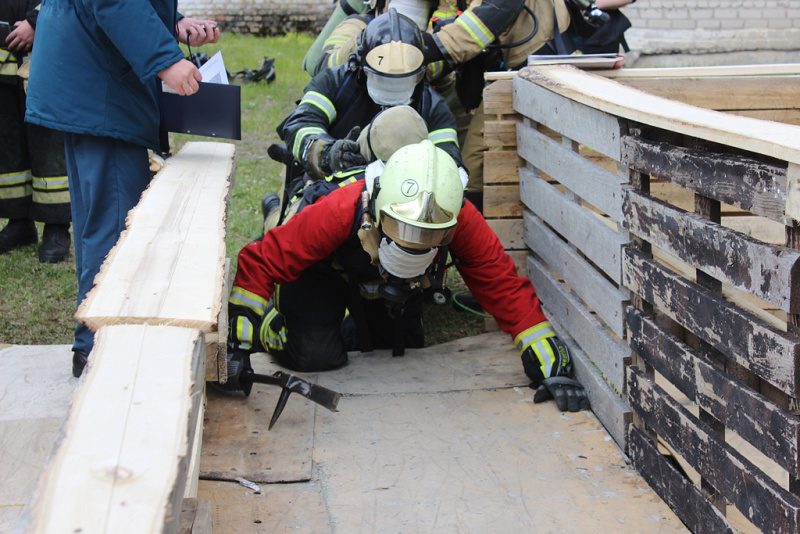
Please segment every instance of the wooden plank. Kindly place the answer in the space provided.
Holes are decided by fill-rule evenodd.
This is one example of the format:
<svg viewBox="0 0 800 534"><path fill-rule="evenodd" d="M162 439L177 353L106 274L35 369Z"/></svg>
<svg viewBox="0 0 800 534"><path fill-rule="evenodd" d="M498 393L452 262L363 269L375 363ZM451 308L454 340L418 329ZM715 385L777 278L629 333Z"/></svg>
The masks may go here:
<svg viewBox="0 0 800 534"><path fill-rule="evenodd" d="M514 87L514 109L524 116L562 134L575 141L591 148L617 161L620 161L620 140L625 128L624 124L616 117L562 96L521 76L513 79ZM527 67L519 72L528 71Z"/></svg>
<svg viewBox="0 0 800 534"><path fill-rule="evenodd" d="M622 181L616 174L612 174L583 158L578 154L527 125L520 123L517 127L517 144L519 154L535 167L567 187L574 193L617 221L622 219L622 198L620 185Z"/></svg>
<svg viewBox="0 0 800 534"><path fill-rule="evenodd" d="M498 80L488 84L483 91L483 100L484 112L488 115L508 115L516 113L513 108L512 96L513 94L513 86L511 78L510 79Z"/></svg>
<svg viewBox="0 0 800 534"><path fill-rule="evenodd" d="M207 357L206 368L206 381L220 382L224 384L227 380L227 350L228 324L228 309L227 300L230 294L230 284L231 278L230 263L230 259L226 257L225 261L223 285L220 297L224 299L221 303L218 323L213 331L205 335L206 343L206 353Z"/></svg>
<svg viewBox="0 0 800 534"><path fill-rule="evenodd" d="M756 77L740 76L687 77L615 78L623 85L635 88L660 97L677 100L687 104L715 110L790 109L797 108L800 97L800 75L762 75Z"/></svg>
<svg viewBox="0 0 800 534"><path fill-rule="evenodd" d="M515 93L526 80L576 102L611 115L668 130L770 156L782 160L800 163L800 127L748 118L705 109L652 95L623 85L610 79L566 66L548 66L544 67L527 67L519 72L519 76L514 79Z"/></svg>
<svg viewBox="0 0 800 534"><path fill-rule="evenodd" d="M650 196L641 194L630 188L625 188L623 208L625 216L624 227L634 234L723 282L757 297L789 313L800 313L800 252L761 242L707 220L696 214L683 212Z"/></svg>
<svg viewBox="0 0 800 534"><path fill-rule="evenodd" d="M727 356L793 397L798 397L798 356L800 352L800 341L796 336L780 331L758 318L730 303L720 296L703 289L629 247L624 247L623 252L623 284L677 322Z"/></svg>
<svg viewBox="0 0 800 534"><path fill-rule="evenodd" d="M229 180L233 170L234 144L198 142L185 145L181 152L171 158L149 186L136 208L129 214L126 229L104 263L95 286L79 308L76 318L94 330L106 324L158 324L189 327L208 332L217 324L222 300L221 291L224 276L225 246L225 226Z"/></svg>
<svg viewBox="0 0 800 534"><path fill-rule="evenodd" d="M633 465L641 475L687 526L694 534L717 534L724 533L733 534L737 532L720 512L706 500L701 492L658 452L657 447L650 442L640 430L631 425L629 439L629 455Z"/></svg>
<svg viewBox="0 0 800 534"><path fill-rule="evenodd" d="M315 405L299 395L291 395L280 418L272 430L268 432L268 425L281 391L279 387L254 383L250 397L246 397L242 394L224 394L209 387L200 461L200 478L210 480L221 480L234 481L239 477L256 483L306 481L311 479L313 432ZM269 362L269 357L261 352L251 356L251 363L257 373L270 375L280 368ZM306 379L316 381L312 375Z"/></svg>
<svg viewBox="0 0 800 534"><path fill-rule="evenodd" d="M671 77L683 78L694 77L733 76L795 75L800 73L800 65L796 63L786 63L782 64L729 65L658 68L625 68L609 70L595 71L596 74L609 78L622 79L632 78Z"/></svg>
<svg viewBox="0 0 800 534"><path fill-rule="evenodd" d="M488 224L499 238L503 248L507 250L511 249L520 250L526 248L523 233L524 227L522 219L487 219Z"/></svg>
<svg viewBox="0 0 800 534"><path fill-rule="evenodd" d="M629 136L624 136L622 162L637 171L662 180L666 180L699 194L779 222L783 221L787 197L786 182L786 169L741 156L680 147L666 143L650 141Z"/></svg>
<svg viewBox="0 0 800 534"><path fill-rule="evenodd" d="M489 148L516 147L516 124L522 120L520 116L515 118L502 120L487 120L484 124L484 146Z"/></svg>
<svg viewBox="0 0 800 534"><path fill-rule="evenodd" d="M520 158L516 150L488 150L484 152L484 184L518 184L519 180L519 168L524 165L522 158Z"/></svg>
<svg viewBox="0 0 800 534"><path fill-rule="evenodd" d="M534 213L577 248L614 282L619 284L621 280L620 250L627 240L609 228L579 205L567 199L553 187L537 176L530 169L522 168L520 172L520 196L524 204Z"/></svg>
<svg viewBox="0 0 800 534"><path fill-rule="evenodd" d="M797 126L800 126L800 110L796 109L781 109L779 110L737 110L725 113L730 113L741 116L762 120L780 122Z"/></svg>
<svg viewBox="0 0 800 534"><path fill-rule="evenodd" d="M725 424L726 428L735 432L772 460L797 477L800 472L800 419L779 408L761 395L751 390L700 358L687 346L634 308L629 308L628 317L629 341L631 348L685 395L690 400Z"/></svg>
<svg viewBox="0 0 800 534"><path fill-rule="evenodd" d="M96 334L94 348L55 452L39 482L31 504L19 526L27 532L159 532L176 528L193 441L192 437L201 401L205 358L202 334L194 329L160 326L119 325L101 328Z"/></svg>
<svg viewBox="0 0 800 534"><path fill-rule="evenodd" d="M583 350L603 375L610 386L617 392L622 393L625 387L625 367L630 361L630 350L624 343L614 339L608 331L582 304L578 299L564 288L547 270L538 260L531 256L527 260L527 275L531 280L542 303L549 311L548 318L557 320Z"/></svg>
<svg viewBox="0 0 800 534"><path fill-rule="evenodd" d="M702 423L667 395L663 390L634 367L628 367L628 398L634 410L644 421L654 431L749 519L755 526L768 533L797 532L800 527L800 499L781 487L758 469L747 459L706 428Z"/></svg>
<svg viewBox="0 0 800 534"><path fill-rule="evenodd" d="M522 213L523 206L520 200L519 185L486 185L483 190L484 196L484 208L483 213L486 218L520 218Z"/></svg>
<svg viewBox="0 0 800 534"><path fill-rule="evenodd" d="M524 214L525 234L527 246L534 252L569 286L572 292L608 326L610 330L620 338L624 337L624 323L625 319L624 306L627 299L627 291L619 289L611 283L580 255L581 254L555 234L536 216L526 209Z"/></svg>

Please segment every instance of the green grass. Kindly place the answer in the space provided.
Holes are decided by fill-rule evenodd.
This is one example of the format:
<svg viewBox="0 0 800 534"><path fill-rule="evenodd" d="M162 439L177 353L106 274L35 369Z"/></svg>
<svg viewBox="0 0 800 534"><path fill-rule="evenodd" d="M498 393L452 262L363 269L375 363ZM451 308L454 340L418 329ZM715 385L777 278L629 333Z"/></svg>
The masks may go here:
<svg viewBox="0 0 800 534"><path fill-rule="evenodd" d="M227 250L234 266L238 250L261 234L260 198L267 192L278 191L283 179L283 166L267 157L267 147L279 139L274 128L294 107L310 77L301 67L303 56L313 41L311 35L291 34L279 37L263 37L224 33L219 43L192 50L205 52L209 57L221 49L227 70L232 73L245 69L256 70L265 56L275 59L276 79L273 83L260 82L242 85L242 141L236 141L236 175L228 221ZM67 262L59 264L40 264L35 245L0 256L0 344L68 344L72 342L77 286L74 265L74 250ZM483 319L464 313L456 313L451 306L426 306L424 317L428 344L434 344L478 333L483 330ZM171 151L176 154L186 142L194 140L208 141L208 138L172 134ZM456 292L463 290L463 284L454 269L450 284ZM4 226L6 221L0 218L0 225Z"/></svg>

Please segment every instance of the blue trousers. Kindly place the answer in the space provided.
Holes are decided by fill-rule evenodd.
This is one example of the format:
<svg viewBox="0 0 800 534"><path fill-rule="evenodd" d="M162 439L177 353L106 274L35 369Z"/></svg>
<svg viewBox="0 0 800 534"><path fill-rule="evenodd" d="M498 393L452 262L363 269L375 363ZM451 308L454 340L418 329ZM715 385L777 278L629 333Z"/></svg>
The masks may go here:
<svg viewBox="0 0 800 534"><path fill-rule="evenodd" d="M78 306L93 286L94 279L110 249L114 246L125 227L125 220L128 213L138 202L151 179L147 150L142 146L115 139L81 134L67 133L65 137L66 162L71 196L71 209L74 235L76 268L78 283ZM95 336L85 325L77 324L73 350L91 351Z"/></svg>

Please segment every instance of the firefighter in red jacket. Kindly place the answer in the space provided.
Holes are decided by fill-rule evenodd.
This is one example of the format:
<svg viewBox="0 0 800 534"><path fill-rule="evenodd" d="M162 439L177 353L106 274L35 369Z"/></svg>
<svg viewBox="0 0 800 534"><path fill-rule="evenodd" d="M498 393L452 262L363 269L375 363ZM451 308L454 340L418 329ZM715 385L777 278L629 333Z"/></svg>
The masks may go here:
<svg viewBox="0 0 800 534"><path fill-rule="evenodd" d="M523 368L537 390L534 399L537 403L555 396L560 409L575 411L589 407L585 391L572 376L572 356L549 324L529 279L518 276L513 262L476 208L463 198L464 182L453 159L428 140L398 149L376 172L365 171L365 178L335 189L239 251L238 268L229 304L228 381L223 387L237 391L242 370L250 367L249 354L262 349L272 354L281 365L297 371L321 371L346 365L348 351L384 348L422 347L425 342L421 323L422 289L450 252L464 281L485 310L493 315L502 330L512 335L521 354Z"/></svg>

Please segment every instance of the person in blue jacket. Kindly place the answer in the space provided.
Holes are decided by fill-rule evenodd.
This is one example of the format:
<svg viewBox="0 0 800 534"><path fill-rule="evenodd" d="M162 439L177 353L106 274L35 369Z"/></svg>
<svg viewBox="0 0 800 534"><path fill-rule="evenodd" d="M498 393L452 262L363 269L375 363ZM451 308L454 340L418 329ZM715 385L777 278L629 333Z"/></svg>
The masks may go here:
<svg viewBox="0 0 800 534"><path fill-rule="evenodd" d="M160 117L157 100L157 84L163 82L182 96L197 92L202 77L195 65L184 57L177 41L195 46L216 42L220 32L214 21L183 17L177 13L177 0L42 0L38 19L36 45L33 50L28 88L26 121L65 132L65 147L74 235L79 304L90 289L103 261L124 228L127 212L135 206L150 180L147 148L163 150L159 128ZM93 334L86 326L78 324L73 347L73 376L80 376L93 346Z"/></svg>

